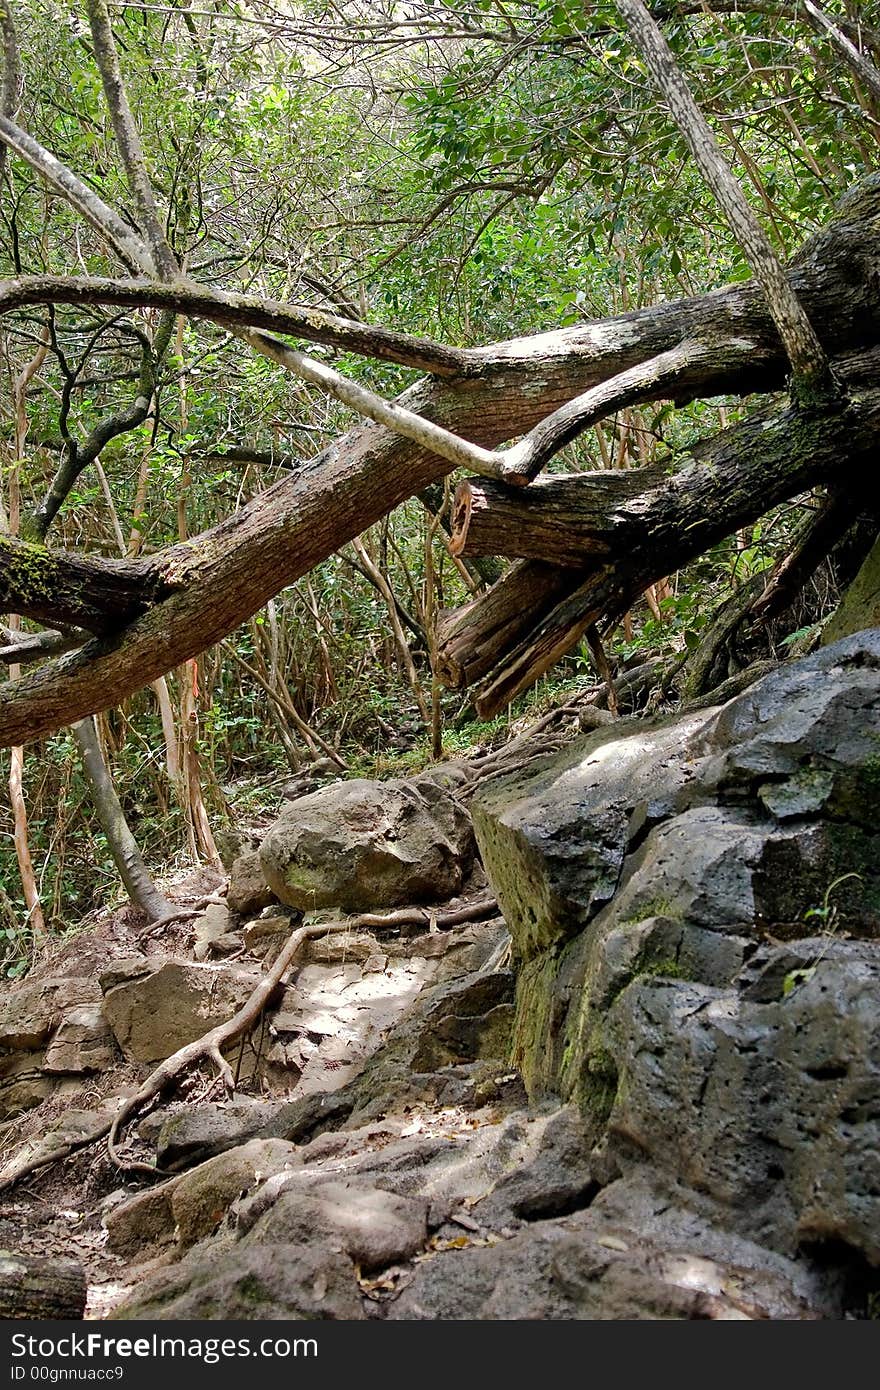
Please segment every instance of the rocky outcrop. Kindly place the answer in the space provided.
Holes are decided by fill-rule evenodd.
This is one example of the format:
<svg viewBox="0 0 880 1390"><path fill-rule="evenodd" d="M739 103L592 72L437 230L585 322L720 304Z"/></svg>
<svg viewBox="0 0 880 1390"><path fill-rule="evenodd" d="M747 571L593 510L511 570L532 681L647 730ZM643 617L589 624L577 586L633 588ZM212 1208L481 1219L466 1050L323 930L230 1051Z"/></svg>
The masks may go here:
<svg viewBox="0 0 880 1390"><path fill-rule="evenodd" d="M880 1266L880 1180L878 1176L880 938L880 631L854 636L770 675L722 708L599 731L521 776L496 777L477 795L473 810L481 852L511 930L519 966L513 1055L533 1096L555 1091L577 1103L590 1130L597 1180L606 1183L642 1164L712 1201L717 1224L786 1256L818 1246L851 1251L854 1260Z"/></svg>
<svg viewBox="0 0 880 1390"><path fill-rule="evenodd" d="M715 1198L737 1231L792 1256L801 1248L831 1243L857 1251L870 1265L880 1266L880 952L875 944L807 938L790 947L760 949L728 990L663 979L635 981L618 997L604 1033L617 1080L603 1153L618 1169L626 1167L633 1148L659 1170Z"/></svg>
<svg viewBox="0 0 880 1390"><path fill-rule="evenodd" d="M489 776L472 802L480 847L504 916L411 937L363 928L313 938L242 1051L242 1073L255 1093L224 1102L178 1100L142 1121L137 1137L170 1176L138 1194L122 1188L105 1202L108 1257L148 1262L116 1315L142 1319L807 1319L869 1316L880 1290L880 634L863 633L773 673L721 708L609 725L518 772ZM228 1014L260 974L259 961L204 964L139 956L107 963L101 976L103 1002L35 978L5 1013L6 1032L26 1047L0 1059L9 1086L73 1080L103 1048L123 1047L132 1072ZM357 784L339 825L320 819L345 804L344 783L295 801L284 815L306 810L278 864L321 877L331 921L349 905L377 907L395 871L436 884L441 860L457 883L471 852L444 808L429 826L424 816L471 782L442 767L430 785ZM289 909L271 908L244 926L222 906L195 927L209 950L234 936L237 951L268 951L290 931ZM104 1125L116 1102L108 1094L103 1109L77 1123ZM322 863L309 847L322 827L330 847ZM353 834L362 812L364 861L357 860ZM50 1131L39 1153L64 1152Z"/></svg>
<svg viewBox="0 0 880 1390"><path fill-rule="evenodd" d="M18 983L0 999L0 1119L12 1117L37 1105L51 1095L57 1083L55 1074L69 1072L77 1074L98 1070L113 1060L115 1053L109 1032L100 1019L100 990L95 979L78 976L41 976L33 975Z"/></svg>
<svg viewBox="0 0 880 1390"><path fill-rule="evenodd" d="M590 1174L587 1135L574 1108L544 1114L494 1106L467 1115L446 1110L441 1133L432 1128L430 1109L400 1115L316 1137L279 1169L232 1202L222 1179L249 1168L243 1155L259 1151L254 1143L202 1166L184 1179L199 1196L198 1210L213 1216L224 1204L228 1209L216 1234L146 1281L116 1315L123 1318L241 1317L439 1319L809 1318L841 1316L847 1289L838 1273L789 1259L738 1235L721 1232L701 1208L701 1200L644 1172L601 1190ZM180 1180L173 1180L169 1204L185 1207ZM322 1300L314 1297L316 1273L327 1292ZM127 1207L146 1220L141 1197Z"/></svg>
<svg viewBox="0 0 880 1390"><path fill-rule="evenodd" d="M43 1067L47 1073L80 1074L105 1071L113 1065L118 1055L113 1036L99 1003L91 1003L70 1009L64 1013L46 1051Z"/></svg>
<svg viewBox="0 0 880 1390"><path fill-rule="evenodd" d="M720 1233L674 1192L640 1180L612 1184L588 1209L567 1216L528 1223L499 1240L439 1251L435 1258L419 1265L398 1298L386 1304L385 1315L392 1320L494 1320L797 1319L840 1316L842 1288L836 1279L780 1257L751 1242ZM471 1209L479 1219L482 1203Z"/></svg>
<svg viewBox="0 0 880 1390"><path fill-rule="evenodd" d="M413 903L446 901L460 890L473 860L474 846L470 819L453 798L430 779L414 783L396 779L381 782L356 779L334 784L289 803L265 838L259 852L266 881L280 900L305 912L333 906L347 912L374 911Z"/></svg>
<svg viewBox="0 0 880 1390"><path fill-rule="evenodd" d="M36 1049L45 1044L67 1010L100 999L100 991L93 980L77 976L45 977L29 976L0 998L0 1049L23 1051Z"/></svg>

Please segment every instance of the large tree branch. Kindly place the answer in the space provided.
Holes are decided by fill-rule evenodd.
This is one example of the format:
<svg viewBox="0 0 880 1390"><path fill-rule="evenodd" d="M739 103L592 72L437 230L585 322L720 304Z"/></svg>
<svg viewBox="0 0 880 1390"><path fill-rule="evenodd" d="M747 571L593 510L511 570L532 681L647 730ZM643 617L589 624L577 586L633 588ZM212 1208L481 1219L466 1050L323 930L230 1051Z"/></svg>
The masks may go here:
<svg viewBox="0 0 880 1390"><path fill-rule="evenodd" d="M749 361L754 369L755 344L747 339L735 338L716 343L688 340L599 384L546 417L517 444L499 455L500 473L484 470L488 477L498 476L508 483L523 485L532 480L555 455L592 425L624 407L664 397L676 398L678 384L702 372L707 374L732 368L737 360Z"/></svg>
<svg viewBox="0 0 880 1390"><path fill-rule="evenodd" d="M582 568L589 559L610 556L615 538L615 520L618 508L666 480L670 471L662 465L645 468L595 471L540 479L527 489L490 481L465 480L456 488L449 548L453 555L470 557L492 555L538 560L554 565Z"/></svg>
<svg viewBox="0 0 880 1390"><path fill-rule="evenodd" d="M592 378L601 381L701 333L706 323L707 298L700 296L625 314L620 317L470 350L452 348L397 331L353 321L313 309L201 286L186 280L169 286L150 279L121 280L72 277L28 276L0 283L0 313L40 303L101 304L122 308L155 307L236 327L250 327L283 333L439 375L480 375L518 357L525 363L547 355L591 356L603 370ZM845 200L834 220L803 248L788 271L792 291L805 302L828 351L837 352L854 342L853 326L845 314L876 313L876 298L869 280L877 273L877 244L865 232L880 213L880 178L874 176L859 185L858 201ZM767 313L755 285L741 285L714 292L712 325L719 338L754 335L778 353L775 334L768 332ZM39 170L42 160L49 161L75 185L76 196L92 199L102 209L97 228L109 237L118 221L112 211L53 157L38 146L39 156L29 160ZM839 274L864 285L863 303L848 302L843 313L826 285ZM121 223L117 226L132 241L131 254L148 257L143 241ZM822 241L822 263L810 263L815 241ZM0 117L0 139L8 139ZM58 191L79 205L60 185Z"/></svg>
<svg viewBox="0 0 880 1390"><path fill-rule="evenodd" d="M10 536L0 535L0 611L13 612L32 619L79 627L93 633L104 633L117 630L167 592L167 587L147 561L108 561L45 548Z"/></svg>
<svg viewBox="0 0 880 1390"><path fill-rule="evenodd" d="M207 287L180 278L170 284L153 281L69 277L29 276L0 283L0 314L34 304L105 305L123 308L158 308L236 328L254 328L293 335L308 341L443 376L462 375L473 369L472 353L402 332L336 316L325 311Z"/></svg>

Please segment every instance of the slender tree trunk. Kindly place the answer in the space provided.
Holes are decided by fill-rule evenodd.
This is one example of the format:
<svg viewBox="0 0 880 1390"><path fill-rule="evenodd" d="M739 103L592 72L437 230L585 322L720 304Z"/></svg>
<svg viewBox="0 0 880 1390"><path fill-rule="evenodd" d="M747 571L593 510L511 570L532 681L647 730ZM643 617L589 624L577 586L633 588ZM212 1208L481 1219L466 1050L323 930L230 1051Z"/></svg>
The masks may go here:
<svg viewBox="0 0 880 1390"><path fill-rule="evenodd" d="M151 876L127 822L101 749L93 716L71 725L71 730L82 760L83 769L91 791L93 803L108 843L115 864L132 902L143 910L152 923L172 914L177 910L157 887Z"/></svg>
<svg viewBox="0 0 880 1390"><path fill-rule="evenodd" d="M709 190L713 193L767 299L769 310L792 366L796 384L811 397L821 396L833 388L825 353L816 332L771 245L768 238L726 162L716 138L692 94L663 33L642 0L617 0L617 5L625 19L629 32L685 141Z"/></svg>
<svg viewBox="0 0 880 1390"><path fill-rule="evenodd" d="M180 774L180 763L179 748L172 703L166 678L160 677L150 685L156 697L159 710L165 749L165 768L168 781L175 788Z"/></svg>
<svg viewBox="0 0 880 1390"><path fill-rule="evenodd" d="M39 943L45 940L46 926L30 850L27 812L23 788L24 750L21 745L11 747L8 785L14 825L14 845L28 917L28 926L35 942ZM21 503L19 483L19 471L28 431L26 396L28 386L41 367L47 354L47 346L43 343L15 380L13 390L14 434L14 456L9 473L9 504L6 525L11 536L18 536L21 520ZM18 614L9 614L8 622L11 632L20 632L21 623ZM20 676L20 666L11 663L7 673L12 682Z"/></svg>
<svg viewBox="0 0 880 1390"><path fill-rule="evenodd" d="M360 538L355 538L352 543L354 549L368 578L384 599L388 613L398 657L408 684L414 695L424 724L429 727L431 718L427 703L397 611L395 597L387 580L373 561Z"/></svg>

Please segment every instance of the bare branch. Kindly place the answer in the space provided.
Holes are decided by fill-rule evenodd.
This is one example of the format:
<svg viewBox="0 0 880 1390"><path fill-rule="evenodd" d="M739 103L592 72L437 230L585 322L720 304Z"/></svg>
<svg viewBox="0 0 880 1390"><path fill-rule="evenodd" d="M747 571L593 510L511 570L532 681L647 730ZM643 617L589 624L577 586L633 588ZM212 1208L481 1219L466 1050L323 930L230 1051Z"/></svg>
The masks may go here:
<svg viewBox="0 0 880 1390"><path fill-rule="evenodd" d="M380 360L389 361L435 375L462 375L473 369L473 355L469 351L446 346L410 334L341 317L320 310L232 292L225 292L180 279L171 285L149 280L123 280L72 277L26 276L0 283L0 314L34 304L102 304L120 308L157 307L234 328L251 327L280 332Z"/></svg>
<svg viewBox="0 0 880 1390"><path fill-rule="evenodd" d="M454 466L465 467L478 474L491 477L499 477L502 465L501 456L474 444L394 402L390 402L345 377L323 364L257 330L244 329L238 334L260 354L275 361L302 379L314 385L366 418L384 426L436 454Z"/></svg>
<svg viewBox="0 0 880 1390"><path fill-rule="evenodd" d="M619 409L664 395L675 398L675 385L689 370L717 368L722 361L729 366L739 358L745 360L754 358L756 344L748 339L738 338L712 344L688 340L592 388L548 416L518 443L498 456L502 463L501 477L508 484L524 484L533 479L549 460L592 425Z"/></svg>
<svg viewBox="0 0 880 1390"><path fill-rule="evenodd" d="M65 632L49 629L39 633L25 633L0 625L0 639L7 645L0 647L0 662L9 665L24 665L69 651L74 650L88 640L88 634L83 631L72 630Z"/></svg>
<svg viewBox="0 0 880 1390"><path fill-rule="evenodd" d="M82 444L77 444L65 431L65 443L60 464L44 498L31 519L29 533L32 539L44 540L48 530L79 476L93 463L98 460L102 451L112 439L136 429L148 417L156 387L157 368L169 344L174 321L171 313L164 313L152 344L146 335L138 332L142 349L142 362L135 397L129 404L99 420ZM68 401L78 373L85 364L87 352L76 372L68 370L62 358L61 367L65 378L64 399Z"/></svg>
<svg viewBox="0 0 880 1390"><path fill-rule="evenodd" d="M768 238L726 162L715 136L694 97L662 32L642 0L616 0L631 37L669 107L670 113L686 142L705 181L727 219L767 300L768 306L793 368L796 388L799 382L808 395L821 395L833 389L827 361L819 339L772 248Z"/></svg>

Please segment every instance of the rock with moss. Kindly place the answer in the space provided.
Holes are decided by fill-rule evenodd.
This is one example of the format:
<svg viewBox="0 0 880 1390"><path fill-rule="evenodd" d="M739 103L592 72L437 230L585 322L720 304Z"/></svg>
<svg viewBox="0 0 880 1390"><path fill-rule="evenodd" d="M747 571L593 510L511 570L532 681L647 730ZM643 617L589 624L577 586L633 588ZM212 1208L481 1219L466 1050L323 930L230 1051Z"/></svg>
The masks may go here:
<svg viewBox="0 0 880 1390"><path fill-rule="evenodd" d="M791 1257L807 1249L849 1249L870 1266L880 1265L880 1055L876 1022L880 1014L880 961L875 944L818 937L758 951L728 989L651 977L632 982L615 1003L605 1033L617 1081L606 1149L615 1153L620 1170L647 1162L669 1178L708 1195L717 1204L716 1221Z"/></svg>
<svg viewBox="0 0 880 1390"><path fill-rule="evenodd" d="M260 847L260 859L268 886L281 901L304 912L333 907L348 912L374 911L414 903L446 901L461 889L474 858L474 840L469 816L447 792L430 781L417 784L398 779L378 781L357 779L340 781L288 804Z"/></svg>
<svg viewBox="0 0 880 1390"><path fill-rule="evenodd" d="M880 631L859 634L775 671L720 708L644 722L619 721L520 773L495 778L474 797L473 812L480 849L510 928L519 965L512 1055L533 1095L554 1091L579 1101L600 1132L615 1098L601 1035L606 1014L625 987L640 979L688 980L715 988L727 986L767 935L785 939L810 936L821 923L855 936L875 936L880 915L880 840L877 811L880 794Z"/></svg>

